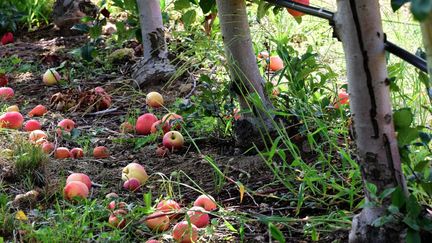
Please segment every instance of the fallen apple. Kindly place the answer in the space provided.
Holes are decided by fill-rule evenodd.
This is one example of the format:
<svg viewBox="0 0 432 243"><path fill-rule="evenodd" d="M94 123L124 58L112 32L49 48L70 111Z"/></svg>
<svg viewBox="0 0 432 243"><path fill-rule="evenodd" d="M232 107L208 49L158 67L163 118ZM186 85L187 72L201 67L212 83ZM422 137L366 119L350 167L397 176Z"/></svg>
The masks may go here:
<svg viewBox="0 0 432 243"><path fill-rule="evenodd" d="M24 120L23 116L18 112L13 111L11 112L7 112L4 114L0 116L0 128L18 129L21 128Z"/></svg>
<svg viewBox="0 0 432 243"><path fill-rule="evenodd" d="M108 221L110 225L117 228L122 229L126 226L126 220L125 216L127 215L127 211L126 211L122 209L117 209L119 210L115 210L110 216Z"/></svg>
<svg viewBox="0 0 432 243"><path fill-rule="evenodd" d="M134 178L132 178L128 179L128 180L124 182L123 187L124 189L134 192L140 188L140 181L138 179Z"/></svg>
<svg viewBox="0 0 432 243"><path fill-rule="evenodd" d="M75 127L75 122L73 120L69 119L64 119L58 123L57 127L57 133L60 137L64 131L68 133L72 131Z"/></svg>
<svg viewBox="0 0 432 243"><path fill-rule="evenodd" d="M71 156L72 158L77 159L82 158L84 157L84 153L82 148L74 148L70 150Z"/></svg>
<svg viewBox="0 0 432 243"><path fill-rule="evenodd" d="M156 151L156 155L159 157L164 158L169 152L169 151L165 146L161 146L157 148Z"/></svg>
<svg viewBox="0 0 432 243"><path fill-rule="evenodd" d="M28 114L29 117L38 116L42 116L47 112L47 108L45 106L41 105L38 105L32 109Z"/></svg>
<svg viewBox="0 0 432 243"><path fill-rule="evenodd" d="M55 147L54 144L48 141L46 141L42 143L42 149L44 153L49 154L53 151L54 151Z"/></svg>
<svg viewBox="0 0 432 243"><path fill-rule="evenodd" d="M19 107L17 105L13 105L8 107L7 106L6 112L10 112L15 111L16 112L20 112Z"/></svg>
<svg viewBox="0 0 432 243"><path fill-rule="evenodd" d="M182 116L179 115L174 113L170 113L163 116L164 117L160 120L168 127L166 128L168 131L172 129L178 130L181 129L181 123L183 120Z"/></svg>
<svg viewBox="0 0 432 243"><path fill-rule="evenodd" d="M168 133L170 129L168 123L163 123L163 125L162 126L162 122L163 121L160 120L156 121L156 122L152 124L150 131L153 134L157 133L157 132L162 130L164 135L167 131Z"/></svg>
<svg viewBox="0 0 432 243"><path fill-rule="evenodd" d="M41 125L39 121L35 120L30 120L26 122L24 126L24 130L28 132L30 132L35 130L39 130L41 129Z"/></svg>
<svg viewBox="0 0 432 243"><path fill-rule="evenodd" d="M48 86L51 86L57 84L59 80L60 82L61 77L59 73L54 69L48 69L43 75L42 79L44 84Z"/></svg>
<svg viewBox="0 0 432 243"><path fill-rule="evenodd" d="M8 77L5 73L0 73L0 87L6 86L8 83L9 82Z"/></svg>
<svg viewBox="0 0 432 243"><path fill-rule="evenodd" d="M196 242L198 239L198 229L195 225L191 224L190 224L186 221L181 221L174 226L172 234L173 238L178 242L183 243L189 243Z"/></svg>
<svg viewBox="0 0 432 243"><path fill-rule="evenodd" d="M67 184L73 181L79 181L83 183L87 186L88 190L90 190L92 186L92 184L91 180L88 175L87 175L83 173L73 173L69 175L66 181L66 185Z"/></svg>
<svg viewBox="0 0 432 243"><path fill-rule="evenodd" d="M14 43L14 37L12 33L10 32L5 33L2 37L1 40L2 45L6 45L12 43Z"/></svg>
<svg viewBox="0 0 432 243"><path fill-rule="evenodd" d="M12 88L8 87L0 87L0 99L4 100L8 100L12 98L13 98L14 94L14 90Z"/></svg>
<svg viewBox="0 0 432 243"><path fill-rule="evenodd" d="M212 211L216 209L217 209L216 201L215 200L212 196L208 195L200 195L194 202L193 206L198 206L202 207L207 211Z"/></svg>
<svg viewBox="0 0 432 243"><path fill-rule="evenodd" d="M63 194L66 200L72 200L75 198L87 198L89 194L89 191L87 186L83 183L79 181L72 181L68 183L67 183L65 187L64 186Z"/></svg>
<svg viewBox="0 0 432 243"><path fill-rule="evenodd" d="M70 150L65 147L59 147L55 150L54 155L54 157L57 159L63 159L70 158L71 154L70 156Z"/></svg>
<svg viewBox="0 0 432 243"><path fill-rule="evenodd" d="M167 149L172 150L176 150L181 149L184 145L184 139L182 135L177 131L171 131L167 133L166 133L163 138L163 144Z"/></svg>
<svg viewBox="0 0 432 243"><path fill-rule="evenodd" d="M146 99L146 104L151 107L154 108L158 108L163 106L164 102L163 98L161 94L157 92L151 92L147 94Z"/></svg>
<svg viewBox="0 0 432 243"><path fill-rule="evenodd" d="M126 121L124 122L120 125L120 132L125 134L128 133L133 133L134 129L134 127L130 122Z"/></svg>
<svg viewBox="0 0 432 243"><path fill-rule="evenodd" d="M93 157L96 158L100 159L107 158L111 155L110 154L108 148L104 146L97 146L99 147L95 147L93 151Z"/></svg>
<svg viewBox="0 0 432 243"><path fill-rule="evenodd" d="M154 114L150 113L146 113L138 118L136 124L135 131L136 129L137 134L143 135L147 135L151 133L151 126L157 121L158 121L157 117Z"/></svg>
<svg viewBox="0 0 432 243"><path fill-rule="evenodd" d="M145 223L146 224L148 228L156 232L161 232L165 231L169 228L170 222L170 220L168 216L161 212L155 212L147 216L147 220L146 218Z"/></svg>
<svg viewBox="0 0 432 243"><path fill-rule="evenodd" d="M144 185L148 178L148 176L144 168L144 167L137 163L131 163L127 165L127 166L123 168L122 173L122 180L125 181L130 180L128 179L134 178L138 179L140 183L140 185Z"/></svg>
<svg viewBox="0 0 432 243"><path fill-rule="evenodd" d="M46 133L44 131L40 130L34 130L29 133L29 141L33 143L37 143L40 139L47 139L48 137Z"/></svg>
<svg viewBox="0 0 432 243"><path fill-rule="evenodd" d="M207 226L209 224L210 220L210 218L208 214L206 213L204 208L197 206L193 206L195 207L190 208L187 212L188 217L190 222L199 228L203 228Z"/></svg>
<svg viewBox="0 0 432 243"><path fill-rule="evenodd" d="M170 199L168 200L163 200L158 203L156 207L157 210L168 214L169 218L172 219L176 218L179 214L176 212L179 212L181 208L179 204L175 201Z"/></svg>

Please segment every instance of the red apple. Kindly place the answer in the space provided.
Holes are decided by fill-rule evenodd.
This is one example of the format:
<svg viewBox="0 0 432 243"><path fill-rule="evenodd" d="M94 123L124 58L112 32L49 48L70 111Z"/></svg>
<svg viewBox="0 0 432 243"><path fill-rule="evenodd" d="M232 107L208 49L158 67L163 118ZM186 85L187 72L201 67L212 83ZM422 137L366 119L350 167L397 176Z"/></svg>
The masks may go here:
<svg viewBox="0 0 432 243"><path fill-rule="evenodd" d="M194 206L187 211L187 214L191 223L200 228L206 227L209 223L210 222L210 218L208 214L206 213L204 208L198 206Z"/></svg>
<svg viewBox="0 0 432 243"><path fill-rule="evenodd" d="M128 207L127 203L123 202L116 203L116 201L111 201L107 206L108 209L110 210L121 209L127 211L127 207Z"/></svg>
<svg viewBox="0 0 432 243"><path fill-rule="evenodd" d="M122 180L125 181L126 181L132 178L137 178L140 183L140 185L144 185L148 178L148 176L144 168L144 167L139 164L135 163L131 163L127 165L127 166L123 168L122 173Z"/></svg>
<svg viewBox="0 0 432 243"><path fill-rule="evenodd" d="M172 150L177 150L182 148L184 144L184 139L182 135L177 131L171 131L167 133L166 133L163 138L163 144L167 149Z"/></svg>
<svg viewBox="0 0 432 243"><path fill-rule="evenodd" d="M156 122L152 124L150 131L152 134L156 133L161 130L162 130L164 135L166 133L169 132L170 128L170 127L168 123L163 123L163 125L162 126L162 122L163 121L159 120L157 121Z"/></svg>
<svg viewBox="0 0 432 243"><path fill-rule="evenodd" d="M42 149L44 153L49 154L55 149L55 148L54 144L48 141L46 141L42 143Z"/></svg>
<svg viewBox="0 0 432 243"><path fill-rule="evenodd" d="M127 211L126 211L122 209L117 209L119 210L116 210L110 215L109 220L109 224L110 224L114 227L121 229L125 227L126 225L126 220L125 216L127 215Z"/></svg>
<svg viewBox="0 0 432 243"><path fill-rule="evenodd" d="M29 117L38 116L42 116L47 112L47 108L45 106L41 105L38 105L32 109L28 114Z"/></svg>
<svg viewBox="0 0 432 243"><path fill-rule="evenodd" d="M335 102L334 106L337 110L341 105L349 104L349 94L344 91L341 91L338 95L338 100Z"/></svg>
<svg viewBox="0 0 432 243"><path fill-rule="evenodd" d="M44 74L42 78L44 84L48 86L51 86L57 84L59 80L60 82L61 77L59 73L54 69L48 69Z"/></svg>
<svg viewBox="0 0 432 243"><path fill-rule="evenodd" d="M110 155L108 148L104 146L99 146L94 148L93 153L94 158L102 159L103 158L108 158Z"/></svg>
<svg viewBox="0 0 432 243"><path fill-rule="evenodd" d="M139 189L140 187L140 181L138 179L134 178L130 178L130 179L124 182L123 187L125 189L133 192Z"/></svg>
<svg viewBox="0 0 432 243"><path fill-rule="evenodd" d="M190 224L186 221L181 221L174 226L173 231L173 237L177 242L184 243L189 243L196 242L198 239L198 229L195 225L191 224Z"/></svg>
<svg viewBox="0 0 432 243"><path fill-rule="evenodd" d="M55 150L54 157L57 159L63 159L70 158L70 153L69 149L68 149L64 147L60 147Z"/></svg>
<svg viewBox="0 0 432 243"><path fill-rule="evenodd" d="M208 195L200 195L195 201L193 205L202 207L207 211L212 211L216 209L217 209L217 204L216 206L215 200L212 196Z"/></svg>
<svg viewBox="0 0 432 243"><path fill-rule="evenodd" d="M68 133L72 131L75 127L75 122L73 120L69 119L64 119L58 123L57 127L57 133L60 137L61 136L63 131Z"/></svg>
<svg viewBox="0 0 432 243"><path fill-rule="evenodd" d="M174 113L171 113L167 114L160 120L168 127L166 128L168 131L172 129L176 129L177 130L181 128L181 123L183 120L182 116L179 115Z"/></svg>
<svg viewBox="0 0 432 243"><path fill-rule="evenodd" d="M155 212L147 216L147 220L146 218L145 223L147 226L147 227L156 232L161 232L166 231L169 227L170 221L169 217L161 212Z"/></svg>
<svg viewBox="0 0 432 243"><path fill-rule="evenodd" d="M2 37L1 40L2 45L7 45L7 44L15 42L14 41L14 37L12 33L10 32L5 33Z"/></svg>
<svg viewBox="0 0 432 243"><path fill-rule="evenodd" d="M83 173L71 173L73 174L69 175L66 181L66 185L67 184L73 181L79 181L85 184L88 188L88 190L90 190L92 186L92 183L88 175L87 175Z"/></svg>
<svg viewBox="0 0 432 243"><path fill-rule="evenodd" d="M163 106L164 102L163 98L161 94L157 92L151 92L147 94L146 99L146 104L151 107L154 108L158 108Z"/></svg>
<svg viewBox="0 0 432 243"><path fill-rule="evenodd" d="M171 219L176 217L179 214L174 214L177 212L181 209L180 205L175 201L170 199L168 200L163 200L158 203L156 207L157 210L166 213L170 213L169 217L171 218Z"/></svg>
<svg viewBox="0 0 432 243"><path fill-rule="evenodd" d="M40 125L39 121L35 120L30 120L26 122L24 126L24 130L28 132L30 132L36 130L40 130L41 128L41 123Z"/></svg>
<svg viewBox="0 0 432 243"><path fill-rule="evenodd" d="M282 70L284 68L284 64L282 59L278 56L273 56L269 58L269 70L274 71L274 72Z"/></svg>
<svg viewBox="0 0 432 243"><path fill-rule="evenodd" d="M136 124L136 130L137 134L146 135L150 134L151 132L151 126L158 120L156 116L154 114L150 113L146 113L138 118Z"/></svg>
<svg viewBox="0 0 432 243"><path fill-rule="evenodd" d="M4 114L0 116L0 128L18 129L21 128L24 120L23 116L18 112L11 111L13 112L7 112Z"/></svg>
<svg viewBox="0 0 432 243"><path fill-rule="evenodd" d="M84 154L83 149L79 148L74 148L70 150L71 156L71 157L75 159L82 158L84 157Z"/></svg>
<svg viewBox="0 0 432 243"><path fill-rule="evenodd" d="M8 87L0 87L0 99L7 100L13 98L14 94L14 90L12 88Z"/></svg>
<svg viewBox="0 0 432 243"><path fill-rule="evenodd" d="M76 197L83 198L87 198L89 194L89 192L88 188L83 182L79 181L72 181L68 183L65 185L63 192L65 199L70 200L71 200Z"/></svg>

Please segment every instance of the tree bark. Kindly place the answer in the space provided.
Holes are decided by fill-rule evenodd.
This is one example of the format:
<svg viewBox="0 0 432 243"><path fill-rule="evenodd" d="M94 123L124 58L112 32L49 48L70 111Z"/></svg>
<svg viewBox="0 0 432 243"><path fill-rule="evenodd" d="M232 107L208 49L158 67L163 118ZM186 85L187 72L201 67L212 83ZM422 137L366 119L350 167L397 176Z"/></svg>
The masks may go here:
<svg viewBox="0 0 432 243"><path fill-rule="evenodd" d="M175 68L170 63L168 59L168 52L166 43L162 18L159 0L137 0L138 6L144 53L143 57L134 67L133 78L137 81L136 86L141 87L150 84L168 80L175 72Z"/></svg>
<svg viewBox="0 0 432 243"><path fill-rule="evenodd" d="M264 90L264 81L259 71L252 45L245 0L216 0L226 55L228 62L230 74L234 84L234 88L238 96L241 110L251 110L252 112L242 114L242 118L236 123L235 130L238 144L247 146L251 144L249 141L253 141L262 140L260 134L268 134L269 129L271 132L273 125L273 119L268 112L273 108ZM260 108L248 101L246 97L252 94L257 94L262 102L262 107Z"/></svg>
<svg viewBox="0 0 432 243"><path fill-rule="evenodd" d="M421 28L423 37L423 41L425 48L427 59L428 67L428 71L430 79L430 83L432 83L432 13L431 13L428 18L421 23Z"/></svg>
<svg viewBox="0 0 432 243"><path fill-rule="evenodd" d="M348 85L350 96L350 107L354 124L354 134L359 157L358 161L364 182L372 183L377 186L379 195L385 189L400 186L406 193L406 184L401 169L401 164L397 141L392 118L392 110L385 57L384 38L378 0L365 0L361 1L351 0L338 0L338 12L335 18L337 32L342 41L344 49L347 66ZM349 237L350 242L402 242L404 238L403 228L397 225L388 225L378 228L371 225L373 221L384 214L389 202L385 201L382 206L364 208L360 214L354 217L351 231ZM366 201L370 200L369 193L365 190Z"/></svg>

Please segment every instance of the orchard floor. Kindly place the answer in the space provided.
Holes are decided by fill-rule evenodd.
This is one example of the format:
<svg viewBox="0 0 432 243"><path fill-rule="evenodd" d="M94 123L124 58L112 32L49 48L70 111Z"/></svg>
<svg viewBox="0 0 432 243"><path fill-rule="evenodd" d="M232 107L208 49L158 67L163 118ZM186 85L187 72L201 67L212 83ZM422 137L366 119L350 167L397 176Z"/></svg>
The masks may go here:
<svg viewBox="0 0 432 243"><path fill-rule="evenodd" d="M228 228L225 219L238 230L240 226L238 218L233 215L247 215L249 219L258 218L263 215L270 216L285 216L300 219L288 227L276 224L284 234L287 242L311 242L310 234L305 234L303 229L308 217L327 213L327 209L304 205L300 214L296 216L296 208L280 198L291 198L287 189L276 180L273 174L259 155L243 155L234 147L233 142L213 137L198 138L200 134L192 134L200 151L189 141L185 148L164 158L157 157L155 151L157 144L149 144L136 149L133 140L137 135L119 133L119 126L132 109L139 109L141 114L147 112L145 104L145 94L149 91L160 91L165 98L167 108L178 98L184 97L197 88L192 79L181 77L169 85L158 85L144 88L140 94L133 87L130 72L133 61L124 61L116 66L109 73L85 71L92 74L86 77L73 78L68 85L51 87L43 86L40 76L46 68L59 66L62 62L67 61L63 70L71 70L70 78L81 71L71 64L74 60L69 52L85 43L87 38L83 36L61 37L55 36L47 30L18 37L18 41L12 45L0 46L0 59L9 58L15 55L22 61L14 66L23 70L23 65L28 65L27 70L9 73L10 85L15 91L15 96L7 105L18 104L23 115L39 103L49 107L49 113L40 119L45 131L54 137L56 124L65 117L75 121L81 134L82 142L87 141L87 150L91 151L94 146L104 145L110 149L111 155L108 159L95 159L87 154L84 159L74 160L70 159L62 160L50 159L43 171L43 182L33 188L41 193L36 205L21 208L32 222L32 208L54 209L55 198L60 195L66 176L71 172L85 172L98 186L92 189L90 198L103 200L108 192L115 192L128 203L138 205L142 204L143 193L151 191L154 199L164 196L171 196L183 205L190 205L202 190L214 196L225 212L230 212L229 216L218 218L213 235L203 234L202 242L240 242L240 236ZM49 105L51 96L57 92L68 93L76 93L70 90L89 90L99 85L112 95L112 106L104 112L97 113L81 108L74 112L57 111ZM121 169L132 161L144 165L151 179L142 190L133 194L122 189ZM28 185L17 176L10 161L0 158L0 188L11 198L29 190ZM257 220L249 220L244 227L244 242L267 242L271 241L267 225ZM348 230L343 229L332 232L320 233L319 242L346 242ZM56 145L70 148L78 146L77 140L55 137ZM25 232L16 231L4 236L5 240L25 239ZM7 148L10 144L10 136L0 133L0 150ZM220 177L205 156L211 157L226 177ZM241 203L239 188L237 181L241 182L247 190ZM167 112L164 110L155 110L158 118ZM22 131L12 137L28 136ZM150 236L148 232L143 232L143 239ZM72 101L77 96L71 96Z"/></svg>

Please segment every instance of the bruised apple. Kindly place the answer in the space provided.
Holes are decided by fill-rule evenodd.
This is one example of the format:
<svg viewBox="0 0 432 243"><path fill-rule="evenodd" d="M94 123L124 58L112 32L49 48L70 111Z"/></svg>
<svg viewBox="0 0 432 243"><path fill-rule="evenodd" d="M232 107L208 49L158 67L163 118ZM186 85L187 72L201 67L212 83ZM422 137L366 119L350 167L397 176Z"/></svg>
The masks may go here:
<svg viewBox="0 0 432 243"><path fill-rule="evenodd" d="M128 179L128 180L124 182L123 187L125 189L133 192L139 189L140 187L140 181L138 179L134 178L132 178Z"/></svg>
<svg viewBox="0 0 432 243"><path fill-rule="evenodd" d="M148 177L148 176L144 168L144 167L137 163L131 163L127 165L127 166L123 168L122 173L122 180L125 181L126 181L132 178L136 178L140 183L142 186L147 181Z"/></svg>
<svg viewBox="0 0 432 243"><path fill-rule="evenodd" d="M42 79L44 84L48 86L51 86L57 84L59 80L60 82L61 77L59 73L54 69L48 69L43 75Z"/></svg>
<svg viewBox="0 0 432 243"><path fill-rule="evenodd" d="M74 148L70 150L71 157L75 159L82 158L84 157L84 154L83 149L79 148Z"/></svg>

